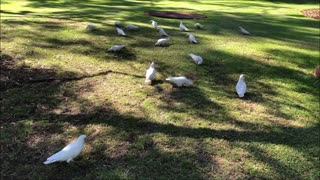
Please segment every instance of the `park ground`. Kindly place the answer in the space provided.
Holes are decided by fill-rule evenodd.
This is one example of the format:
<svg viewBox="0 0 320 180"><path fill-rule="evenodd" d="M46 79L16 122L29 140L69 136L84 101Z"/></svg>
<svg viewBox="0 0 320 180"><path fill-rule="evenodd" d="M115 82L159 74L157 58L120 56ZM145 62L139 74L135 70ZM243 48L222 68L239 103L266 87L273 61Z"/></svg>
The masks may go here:
<svg viewBox="0 0 320 180"><path fill-rule="evenodd" d="M205 179L320 179L320 164L319 103L319 82L312 77L312 71L319 63L319 21L302 15L301 10L320 7L317 1L263 0L259 1L239 0L158 1L108 0L1 0L1 7L1 165L1 178L6 179ZM209 18L196 20L184 20L185 25L189 27L200 43L196 45L187 43L186 33L178 31L179 20L144 16L144 10L163 10L191 12L205 14ZM81 134L88 135L83 152L70 165L64 162L47 165L43 164L47 157L56 152ZM153 47L159 35L151 26L150 19L158 21L171 37L169 47ZM164 81L167 76L187 76L194 81L194 87L178 88ZM127 33L128 37L119 37L112 23L117 20L124 24L134 24L140 26L140 30ZM245 74L248 90L245 98L238 98L234 88L240 74ZM144 84L144 74L152 60L156 63L157 79L153 85ZM115 44L123 44L128 47L122 53L107 53L106 50ZM204 63L198 66L188 57L189 52L202 55ZM252 32L252 37L239 34L238 25ZM99 27L93 31L84 30L89 22ZM197 30L192 27L196 21L204 25L204 30Z"/></svg>

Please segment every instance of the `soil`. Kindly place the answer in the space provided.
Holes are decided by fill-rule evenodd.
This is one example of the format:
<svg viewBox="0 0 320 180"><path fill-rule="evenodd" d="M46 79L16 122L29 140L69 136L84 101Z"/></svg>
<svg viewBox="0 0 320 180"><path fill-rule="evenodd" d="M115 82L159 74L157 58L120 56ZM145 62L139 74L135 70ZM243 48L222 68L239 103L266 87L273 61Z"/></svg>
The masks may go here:
<svg viewBox="0 0 320 180"><path fill-rule="evenodd" d="M316 19L320 19L320 8L316 9L309 9L301 11L304 16L309 17Z"/></svg>
<svg viewBox="0 0 320 180"><path fill-rule="evenodd" d="M319 65L316 69L315 67L313 74L315 78L320 78L320 67Z"/></svg>
<svg viewBox="0 0 320 180"><path fill-rule="evenodd" d="M144 14L149 16L153 16L165 18L182 19L194 19L207 18L207 16L200 14L190 13L186 12L182 12L166 11L147 11L149 12L145 12Z"/></svg>

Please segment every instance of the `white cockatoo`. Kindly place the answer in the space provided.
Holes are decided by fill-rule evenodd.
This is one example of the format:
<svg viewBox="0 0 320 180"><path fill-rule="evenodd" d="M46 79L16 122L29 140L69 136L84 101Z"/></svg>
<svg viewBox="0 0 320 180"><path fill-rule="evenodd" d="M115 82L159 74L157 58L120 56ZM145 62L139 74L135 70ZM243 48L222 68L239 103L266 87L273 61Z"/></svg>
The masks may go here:
<svg viewBox="0 0 320 180"><path fill-rule="evenodd" d="M48 158L47 159L44 163L44 164L48 164L60 161L65 161L68 163L71 161L80 154L84 146L84 141L86 137L86 135L80 135L77 139L77 140L69 144L60 151L54 154Z"/></svg>
<svg viewBox="0 0 320 180"><path fill-rule="evenodd" d="M173 83L179 87L184 86L189 86L193 85L193 82L189 79L185 78L187 77L181 76L179 77L172 77L166 78L166 80L172 83Z"/></svg>
<svg viewBox="0 0 320 180"><path fill-rule="evenodd" d="M119 27L120 26L120 22L119 21L115 21L114 24L115 26Z"/></svg>
<svg viewBox="0 0 320 180"><path fill-rule="evenodd" d="M125 36L126 36L125 32L121 29L120 28L116 28L118 35Z"/></svg>
<svg viewBox="0 0 320 180"><path fill-rule="evenodd" d="M249 32L240 26L239 25L240 32L245 35L250 35L250 32Z"/></svg>
<svg viewBox="0 0 320 180"><path fill-rule="evenodd" d="M245 79L243 74L241 74L239 78L238 83L236 85L236 91L239 96L240 97L244 97L244 95L246 92L247 86L245 82Z"/></svg>
<svg viewBox="0 0 320 180"><path fill-rule="evenodd" d="M152 25L156 30L158 26L158 23L155 21L153 20L149 20L152 22Z"/></svg>
<svg viewBox="0 0 320 180"><path fill-rule="evenodd" d="M150 66L147 70L146 72L146 76L145 83L151 83L152 80L155 79L156 73L155 65L153 61Z"/></svg>
<svg viewBox="0 0 320 180"><path fill-rule="evenodd" d="M115 52L119 51L123 48L125 48L125 45L116 45L112 46L112 47L108 49L108 52Z"/></svg>
<svg viewBox="0 0 320 180"><path fill-rule="evenodd" d="M139 29L139 27L134 25L128 24L130 25L125 26L124 30L125 29L130 30L135 30Z"/></svg>
<svg viewBox="0 0 320 180"><path fill-rule="evenodd" d="M92 24L88 24L86 27L86 29L91 30L96 29L96 26Z"/></svg>
<svg viewBox="0 0 320 180"><path fill-rule="evenodd" d="M194 62L198 65L203 63L203 58L200 56L190 53L191 54L187 54L194 60Z"/></svg>
<svg viewBox="0 0 320 180"><path fill-rule="evenodd" d="M188 33L187 36L188 40L192 43L198 44L196 43L198 43L194 35L190 33Z"/></svg>
<svg viewBox="0 0 320 180"><path fill-rule="evenodd" d="M199 23L195 23L194 26L195 28L200 29L204 26Z"/></svg>
<svg viewBox="0 0 320 180"><path fill-rule="evenodd" d="M164 36L168 37L169 35L165 32L163 28L157 28L159 32L160 36Z"/></svg>
<svg viewBox="0 0 320 180"><path fill-rule="evenodd" d="M158 40L157 41L155 44L155 46L162 46L166 45L170 38L162 38Z"/></svg>
<svg viewBox="0 0 320 180"><path fill-rule="evenodd" d="M179 27L181 31L189 31L189 29L184 25L182 21L180 21L180 23Z"/></svg>

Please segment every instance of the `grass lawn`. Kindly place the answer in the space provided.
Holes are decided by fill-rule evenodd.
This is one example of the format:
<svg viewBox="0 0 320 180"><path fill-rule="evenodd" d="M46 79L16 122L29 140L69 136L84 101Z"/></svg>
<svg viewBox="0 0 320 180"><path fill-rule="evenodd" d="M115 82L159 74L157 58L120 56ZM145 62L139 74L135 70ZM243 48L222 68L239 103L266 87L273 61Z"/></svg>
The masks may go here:
<svg viewBox="0 0 320 180"><path fill-rule="evenodd" d="M302 16L300 10L320 7L317 1L307 1L302 4L292 0L236 0L167 1L101 0L1 0L1 177L7 179L174 179L320 179L320 170L319 82L310 75L319 62L320 21ZM179 20L144 16L144 10L174 10L206 14L209 18L197 20L184 20L185 25L190 28L200 43L196 45L187 42L186 33L179 31ZM58 151L81 134L88 135L83 152L70 165L64 162L44 165L46 158ZM171 37L169 47L153 47L160 35L151 26L150 19L156 20ZM194 87L176 88L163 80L168 77L182 75L194 80ZM127 32L128 37L119 37L112 23L117 20L123 25L132 24L142 27L137 31ZM248 91L244 99L237 98L235 86L241 73L246 75ZM144 83L145 72L153 60L157 69L157 82L152 86ZM128 48L122 53L107 53L106 50L115 44L124 44ZM204 59L204 63L198 66L188 57L189 53L200 54ZM252 32L252 37L239 34L238 25ZM88 23L94 23L99 29L92 31L84 30ZM203 30L193 29L194 22L199 22L205 26Z"/></svg>

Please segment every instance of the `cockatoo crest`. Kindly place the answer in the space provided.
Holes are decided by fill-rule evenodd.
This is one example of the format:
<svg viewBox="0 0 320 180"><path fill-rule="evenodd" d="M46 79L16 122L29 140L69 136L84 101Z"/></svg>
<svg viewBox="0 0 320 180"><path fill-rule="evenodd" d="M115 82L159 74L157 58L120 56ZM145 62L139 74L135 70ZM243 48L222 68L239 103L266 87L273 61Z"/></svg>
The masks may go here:
<svg viewBox="0 0 320 180"><path fill-rule="evenodd" d="M152 20L149 21L152 22L152 25L156 30L158 26L158 23L156 21Z"/></svg>

